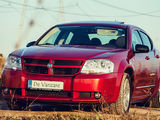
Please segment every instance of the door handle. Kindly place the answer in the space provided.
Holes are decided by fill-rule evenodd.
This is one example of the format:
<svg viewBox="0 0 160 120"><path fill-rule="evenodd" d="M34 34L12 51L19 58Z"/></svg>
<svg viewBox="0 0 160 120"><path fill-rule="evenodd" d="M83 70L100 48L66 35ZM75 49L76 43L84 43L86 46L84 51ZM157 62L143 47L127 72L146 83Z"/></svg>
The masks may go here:
<svg viewBox="0 0 160 120"><path fill-rule="evenodd" d="M154 56L158 59L159 57L159 55Z"/></svg>
<svg viewBox="0 0 160 120"><path fill-rule="evenodd" d="M146 56L145 59L148 60L150 59L149 56Z"/></svg>

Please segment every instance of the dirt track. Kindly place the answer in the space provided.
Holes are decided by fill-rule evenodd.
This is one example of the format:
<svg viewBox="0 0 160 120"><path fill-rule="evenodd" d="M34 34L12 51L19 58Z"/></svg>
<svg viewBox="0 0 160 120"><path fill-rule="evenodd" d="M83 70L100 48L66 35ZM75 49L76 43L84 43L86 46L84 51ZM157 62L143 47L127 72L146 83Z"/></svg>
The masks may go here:
<svg viewBox="0 0 160 120"><path fill-rule="evenodd" d="M71 119L82 120L87 118L88 120L93 119L91 120L98 119L116 119L120 120L121 119L125 119L138 120L136 119L142 120L140 119L147 120L160 120L160 108L152 109L154 108L145 108L141 107L135 108L131 108L128 115L115 115L99 112L78 111L51 111L41 110L40 106L35 106L35 109L30 111L17 111L9 110L5 102L1 100L0 101L0 119L8 119L13 118L13 120L16 119L29 119L33 118L37 120L42 119L48 119L59 120L57 119L63 120L67 120ZM40 110L42 111L39 111Z"/></svg>
<svg viewBox="0 0 160 120"><path fill-rule="evenodd" d="M160 118L160 111L147 109L148 110L144 109L131 108L131 109L128 115L115 115L103 113L97 112L89 112L77 111L73 112L57 111L52 112L32 111L16 111L4 110L0 110L0 120L2 117L6 119L10 118L17 119L25 119L23 118L30 119L37 119L35 120L44 119L48 119L50 120L52 118L54 120L69 120L71 119L82 120L87 118L88 120L92 119L93 120L98 119L96 120L103 119L108 119L112 120L115 119L119 120L123 119L138 120L159 120Z"/></svg>

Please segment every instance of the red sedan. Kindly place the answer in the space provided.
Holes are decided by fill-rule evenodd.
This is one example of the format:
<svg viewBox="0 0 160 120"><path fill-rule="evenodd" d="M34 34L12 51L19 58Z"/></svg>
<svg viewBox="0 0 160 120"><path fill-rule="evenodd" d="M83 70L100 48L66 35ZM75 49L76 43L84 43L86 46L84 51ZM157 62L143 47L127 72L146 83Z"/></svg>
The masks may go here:
<svg viewBox="0 0 160 120"><path fill-rule="evenodd" d="M158 108L160 99L159 94L160 66L160 61L158 51L155 49L152 41L145 31L135 26L125 24L121 22L77 22L75 23L67 23L54 26L45 33L36 41L28 43L26 48L17 50L13 52L8 56L2 74L2 93L11 109L21 108L29 102L31 103L36 102L42 102L56 104L83 104L81 103L95 104L104 103L104 108L106 103L109 105L110 111L118 114L122 114L128 112L130 104L131 103L150 101L150 106Z"/></svg>

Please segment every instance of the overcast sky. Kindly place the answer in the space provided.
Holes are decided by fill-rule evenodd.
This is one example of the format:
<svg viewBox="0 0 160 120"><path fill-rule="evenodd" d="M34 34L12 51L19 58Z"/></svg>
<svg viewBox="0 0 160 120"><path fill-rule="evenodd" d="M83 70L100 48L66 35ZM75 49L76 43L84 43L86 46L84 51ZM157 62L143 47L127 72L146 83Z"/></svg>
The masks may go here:
<svg viewBox="0 0 160 120"><path fill-rule="evenodd" d="M36 40L48 29L53 26L59 23L77 21L86 21L84 20L95 21L97 20L102 21L123 21L128 24L136 25L144 29L150 36L154 41L156 43L156 47L160 49L160 29L159 31L160 25L160 0L0 0L0 37L0 53L2 53L6 56L15 49L16 44L20 45L19 48L25 47L28 42ZM64 14L63 12L64 9Z"/></svg>

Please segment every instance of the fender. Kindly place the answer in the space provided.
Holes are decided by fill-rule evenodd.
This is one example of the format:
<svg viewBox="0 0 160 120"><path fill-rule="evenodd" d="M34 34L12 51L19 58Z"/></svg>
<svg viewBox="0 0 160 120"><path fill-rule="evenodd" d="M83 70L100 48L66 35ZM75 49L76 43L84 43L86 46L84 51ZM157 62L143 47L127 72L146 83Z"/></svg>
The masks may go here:
<svg viewBox="0 0 160 120"><path fill-rule="evenodd" d="M118 71L116 83L114 94L114 96L112 98L113 101L116 102L118 98L119 96L120 89L123 76L124 72L126 72L126 71L128 68L133 70L133 67L129 64L128 63L126 60L122 60L119 65L118 67ZM115 99L116 101L114 101Z"/></svg>

